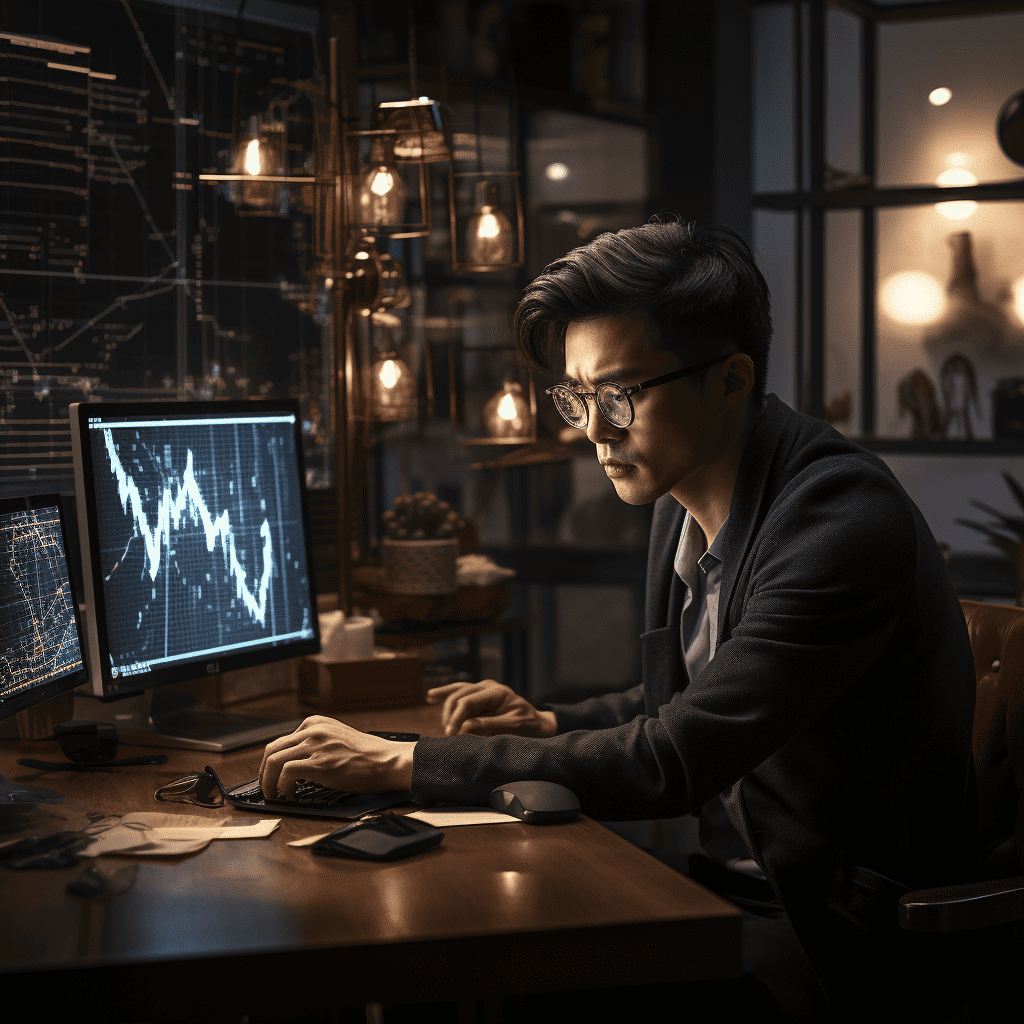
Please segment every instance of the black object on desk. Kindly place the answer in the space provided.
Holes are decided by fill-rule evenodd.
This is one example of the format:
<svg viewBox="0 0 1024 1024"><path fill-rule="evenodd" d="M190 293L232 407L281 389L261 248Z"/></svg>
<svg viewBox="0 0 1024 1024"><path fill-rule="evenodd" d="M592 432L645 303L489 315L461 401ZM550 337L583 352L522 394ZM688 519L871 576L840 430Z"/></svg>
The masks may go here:
<svg viewBox="0 0 1024 1024"><path fill-rule="evenodd" d="M530 824L573 820L579 815L580 805L575 795L568 789L558 784L544 781L516 781L498 786L490 793L490 803L497 810L514 816Z"/></svg>
<svg viewBox="0 0 1024 1024"><path fill-rule="evenodd" d="M106 722L87 720L74 720L54 725L54 734L69 760L65 762L52 762L26 758L17 760L19 765L43 771L67 770L76 771L97 771L121 766L160 764L167 762L166 755L158 754L119 759L115 757L120 742L114 725Z"/></svg>
<svg viewBox="0 0 1024 1024"><path fill-rule="evenodd" d="M346 857L381 861L397 859L430 849L440 844L443 838L443 831L417 819L391 813L387 813L374 818L357 822L339 829L318 841L312 848L313 853L323 856Z"/></svg>
<svg viewBox="0 0 1024 1024"><path fill-rule="evenodd" d="M296 799L280 798L266 801L261 788L259 778L228 788L211 767L206 765L205 770L215 780L227 803L241 810L266 814L335 819L350 821L399 805L416 802L411 791L393 791L373 793L354 793L330 789L311 782L300 783L296 791Z"/></svg>

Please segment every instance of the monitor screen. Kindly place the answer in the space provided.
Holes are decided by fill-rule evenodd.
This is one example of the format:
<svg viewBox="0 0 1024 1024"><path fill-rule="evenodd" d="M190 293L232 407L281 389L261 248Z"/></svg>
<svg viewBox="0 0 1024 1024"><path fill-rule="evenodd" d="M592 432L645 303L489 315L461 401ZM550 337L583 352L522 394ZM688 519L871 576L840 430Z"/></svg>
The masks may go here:
<svg viewBox="0 0 1024 1024"><path fill-rule="evenodd" d="M319 637L308 532L297 401L270 400L243 402L118 404L84 403L71 406L73 452L86 584L87 625L94 691L105 696L122 695L157 685L317 652Z"/></svg>
<svg viewBox="0 0 1024 1024"><path fill-rule="evenodd" d="M87 682L87 671L82 657L77 606L67 563L60 495L55 494L0 500L0 720Z"/></svg>

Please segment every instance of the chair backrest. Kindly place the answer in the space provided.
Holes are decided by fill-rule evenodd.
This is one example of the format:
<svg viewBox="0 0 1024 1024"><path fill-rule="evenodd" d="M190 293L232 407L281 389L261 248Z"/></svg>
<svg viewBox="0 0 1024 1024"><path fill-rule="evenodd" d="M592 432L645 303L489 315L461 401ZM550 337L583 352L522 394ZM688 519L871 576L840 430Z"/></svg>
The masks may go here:
<svg viewBox="0 0 1024 1024"><path fill-rule="evenodd" d="M999 878L1020 874L1024 865L1024 723L1024 608L965 600L961 602L967 623L976 669L976 704L973 731L973 748L979 805L978 811L979 870L982 877Z"/></svg>

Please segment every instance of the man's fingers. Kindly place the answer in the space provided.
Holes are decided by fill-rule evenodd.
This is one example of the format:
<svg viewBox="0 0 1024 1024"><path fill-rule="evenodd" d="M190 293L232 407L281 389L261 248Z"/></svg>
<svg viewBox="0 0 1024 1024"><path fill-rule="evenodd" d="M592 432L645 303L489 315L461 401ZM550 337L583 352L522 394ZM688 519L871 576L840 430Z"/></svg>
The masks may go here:
<svg viewBox="0 0 1024 1024"><path fill-rule="evenodd" d="M503 715L480 718L469 718L462 722L458 731L459 735L474 734L472 735L488 736L517 731L517 727L522 724L522 716L516 711L511 711Z"/></svg>
<svg viewBox="0 0 1024 1024"><path fill-rule="evenodd" d="M277 789L287 798L293 798L297 780L302 779L309 781L315 781L316 766L312 759L302 759L288 762L283 768L277 782Z"/></svg>
<svg viewBox="0 0 1024 1024"><path fill-rule="evenodd" d="M446 702L443 715L443 722L447 735L458 734L461 725L465 719L499 710L503 699L501 694L495 694L493 690L472 690L466 693L451 695Z"/></svg>
<svg viewBox="0 0 1024 1024"><path fill-rule="evenodd" d="M280 777L286 765L293 761L306 758L310 752L310 745L305 740L294 746L275 751L265 756L260 775L260 785L265 797L269 799L275 798L280 787Z"/></svg>
<svg viewBox="0 0 1024 1024"><path fill-rule="evenodd" d="M457 682L432 688L427 691L426 698L428 703L437 703L445 699L450 695L458 692L464 688L478 685L478 684L463 682Z"/></svg>

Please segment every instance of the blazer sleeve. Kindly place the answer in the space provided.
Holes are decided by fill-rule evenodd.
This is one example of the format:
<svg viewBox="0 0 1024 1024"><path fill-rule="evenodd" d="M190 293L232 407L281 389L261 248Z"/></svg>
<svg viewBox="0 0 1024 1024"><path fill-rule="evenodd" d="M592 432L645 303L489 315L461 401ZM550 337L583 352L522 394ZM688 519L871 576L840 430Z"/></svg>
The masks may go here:
<svg viewBox="0 0 1024 1024"><path fill-rule="evenodd" d="M752 560L745 592L732 595L743 609L733 629L702 673L651 717L641 715L609 729L571 731L549 738L467 736L420 740L415 747L412 789L422 801L454 800L486 805L491 788L518 779L548 780L567 786L578 796L584 812L600 820L631 820L684 815L728 788L809 726L834 702L876 667L912 602L917 543L912 505L897 483L879 472L864 472L845 459L798 475L776 499L745 557Z"/></svg>
<svg viewBox="0 0 1024 1024"><path fill-rule="evenodd" d="M581 729L596 730L613 728L629 722L644 710L644 687L640 684L624 692L607 694L572 704L542 704L541 709L555 712L559 734Z"/></svg>

